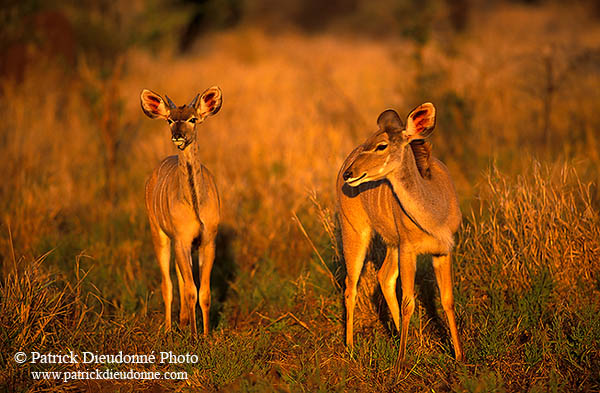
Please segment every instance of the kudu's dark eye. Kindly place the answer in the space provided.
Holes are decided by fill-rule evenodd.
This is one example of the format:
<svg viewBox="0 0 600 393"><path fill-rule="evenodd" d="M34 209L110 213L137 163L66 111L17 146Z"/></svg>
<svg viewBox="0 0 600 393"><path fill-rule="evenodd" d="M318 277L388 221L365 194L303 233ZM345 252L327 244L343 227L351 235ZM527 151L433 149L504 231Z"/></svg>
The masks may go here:
<svg viewBox="0 0 600 393"><path fill-rule="evenodd" d="M388 146L388 144L384 143L377 145L376 149L374 150L378 151L382 151L385 150Z"/></svg>
<svg viewBox="0 0 600 393"><path fill-rule="evenodd" d="M174 121L171 119L167 119L167 121L169 125L173 123Z"/></svg>
<svg viewBox="0 0 600 393"><path fill-rule="evenodd" d="M188 119L188 121L194 124L197 122L197 118L193 117L193 118Z"/></svg>

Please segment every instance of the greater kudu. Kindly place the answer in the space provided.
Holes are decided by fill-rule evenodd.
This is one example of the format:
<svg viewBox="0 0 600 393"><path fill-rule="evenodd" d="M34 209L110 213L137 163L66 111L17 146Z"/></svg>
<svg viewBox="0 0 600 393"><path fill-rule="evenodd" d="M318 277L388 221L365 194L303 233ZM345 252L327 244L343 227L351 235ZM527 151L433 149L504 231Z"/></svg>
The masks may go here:
<svg viewBox="0 0 600 393"><path fill-rule="evenodd" d="M165 330L169 331L171 327L172 284L170 276L170 264L171 242L174 244L176 267L180 296L180 325L184 326L190 321L192 334L196 335L195 307L199 296L203 319L203 331L206 336L209 330L210 288L210 278L215 252L215 241L220 215L220 200L213 176L199 161L199 140L196 127L208 117L217 113L222 105L222 91L217 87L211 87L201 95L197 95L189 104L178 107L166 96L166 103L160 95L144 88L141 93L141 105L144 112L149 118L166 120L170 127L173 142L179 150L178 155L167 157L153 172L146 184L145 192L146 208L149 219L154 247L162 275L162 293L165 306ZM198 293L193 279L191 254L192 242L199 237L199 246L200 288Z"/></svg>
<svg viewBox="0 0 600 393"><path fill-rule="evenodd" d="M353 321L358 281L373 232L379 233L387 245L387 253L378 275L378 280L396 327L401 333L398 362L404 361L409 322L415 308L414 283L416 268L416 255L421 254L432 254L435 273L440 290L442 305L447 317L456 358L462 361L463 355L455 320L452 282L451 253L454 244L453 235L460 226L461 216L455 189L447 169L443 163L430 156L430 145L422 140L432 133L435 126L435 107L430 103L425 103L413 110L408 116L406 128L394 110L385 110L378 119L379 130L351 153L344 162L337 178L337 191L340 213L344 257L347 270L345 297L346 311L346 342L348 346L353 346ZM401 277L402 297L402 323L400 327L400 313L396 290L396 284L399 272Z"/></svg>

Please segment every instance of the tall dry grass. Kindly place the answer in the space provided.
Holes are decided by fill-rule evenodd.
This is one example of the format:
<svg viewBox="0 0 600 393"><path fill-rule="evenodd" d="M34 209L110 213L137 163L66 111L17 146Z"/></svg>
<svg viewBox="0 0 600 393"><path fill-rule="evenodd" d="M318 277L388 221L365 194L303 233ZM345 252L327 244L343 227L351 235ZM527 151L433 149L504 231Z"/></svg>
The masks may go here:
<svg viewBox="0 0 600 393"><path fill-rule="evenodd" d="M536 386L546 389L552 386L559 390L594 390L598 382L594 372L600 365L598 346L600 321L597 316L600 306L597 300L600 289L597 263L600 258L600 218L598 214L597 184L583 181L571 164L547 165L533 161L532 172L514 177L491 169L479 191L480 207L467 218L459 237L456 255L455 273L459 297L464 299L462 314L464 324L473 327L465 330L466 346L478 349L472 353L477 362L500 372L510 391L529 390Z"/></svg>
<svg viewBox="0 0 600 393"><path fill-rule="evenodd" d="M531 173L508 178L494 170L487 176L487 184L480 190L481 211L473 212L468 225L461 234L464 244L459 250L466 260L470 254L478 254L477 250L487 250L487 259L477 263L483 270L480 276L493 276L497 280L513 283L515 289L526 292L537 275L544 271L555 279L556 286L555 290L561 301L568 303L582 297L590 296L597 290L596 261L600 260L600 233L598 209L593 197L598 191L596 184L582 181L573 167L567 164L549 166L533 162ZM495 266L502 266L502 271L493 272L486 269Z"/></svg>

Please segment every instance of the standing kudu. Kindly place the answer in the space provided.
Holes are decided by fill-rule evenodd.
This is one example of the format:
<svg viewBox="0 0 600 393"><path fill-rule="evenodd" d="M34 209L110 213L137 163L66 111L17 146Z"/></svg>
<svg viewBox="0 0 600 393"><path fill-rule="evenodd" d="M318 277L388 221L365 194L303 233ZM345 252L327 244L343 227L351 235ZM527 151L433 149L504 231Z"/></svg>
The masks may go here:
<svg viewBox="0 0 600 393"><path fill-rule="evenodd" d="M455 321L451 264L451 251L453 247L453 235L460 226L461 216L455 190L447 169L443 163L430 156L429 144L422 141L432 133L435 125L435 107L430 103L425 103L413 110L408 116L406 128L394 110L385 110L378 119L379 130L351 153L345 161L338 175L337 188L340 212L344 256L347 270L345 300L347 316L346 323L346 345L353 346L353 317L356 299L358 281L373 231L380 234L387 246L387 253L378 275L378 280L396 327L401 333L398 361L404 361L409 323L415 307L414 284L416 269L416 258L418 254L432 254L436 277L441 295L441 302L447 317L457 361L464 359ZM396 284L399 272L401 277L402 295L402 322L400 326L400 310L396 293Z"/></svg>
<svg viewBox="0 0 600 393"><path fill-rule="evenodd" d="M198 95L187 105L178 107L166 96L166 104L161 96L145 88L141 93L141 105L144 112L149 118L166 120L170 127L173 142L179 150L178 155L167 157L152 174L146 184L145 192L146 208L150 223L153 243L162 274L162 294L165 305L165 330L169 331L171 327L172 284L170 276L170 263L171 243L174 243L177 276L180 295L180 325L184 326L190 321L192 334L196 336L196 323L195 310L198 296L202 312L204 335L208 334L209 329L210 289L210 278L215 252L215 241L220 215L220 204L218 192L212 174L199 162L199 139L196 127L208 117L218 113L222 103L222 95L219 87L210 87L202 95ZM191 254L192 242L199 237L199 250L200 288L198 293L193 279Z"/></svg>

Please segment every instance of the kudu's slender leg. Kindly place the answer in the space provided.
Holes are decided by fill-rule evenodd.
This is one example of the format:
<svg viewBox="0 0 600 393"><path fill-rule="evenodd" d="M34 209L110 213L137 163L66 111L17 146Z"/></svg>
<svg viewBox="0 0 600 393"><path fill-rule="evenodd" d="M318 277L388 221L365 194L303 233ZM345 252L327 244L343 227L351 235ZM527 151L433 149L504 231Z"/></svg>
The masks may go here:
<svg viewBox="0 0 600 393"><path fill-rule="evenodd" d="M455 318L453 292L452 277L451 254L439 256L433 257L433 264L437 282L439 287L442 306L446 314L455 353L456 360L464 361L464 356L459 337Z"/></svg>
<svg viewBox="0 0 600 393"><path fill-rule="evenodd" d="M414 252L404 249L401 247L399 251L400 258L399 259L402 293L402 320L400 345L398 357L398 364L404 361L405 357L406 348L409 324L415 308L414 284L416 269L416 255Z"/></svg>
<svg viewBox="0 0 600 393"><path fill-rule="evenodd" d="M178 282L179 295L180 299L180 305L179 322L180 326L184 326L183 321L189 321L189 311L187 307L185 307L185 297L184 282L178 263L175 263L176 273L177 278Z"/></svg>
<svg viewBox="0 0 600 393"><path fill-rule="evenodd" d="M400 331L399 317L400 313L398 300L396 291L396 287L399 270L398 249L389 245L387 248L387 253L384 261L377 275L379 283L390 312L397 331Z"/></svg>
<svg viewBox="0 0 600 393"><path fill-rule="evenodd" d="M187 312L181 314L182 318L188 317L188 320L184 319L180 321L182 326L190 322L191 328L192 336L196 336L197 332L196 325L195 309L197 301L197 293L192 272L191 246L191 242L186 242L178 241L175 245L175 251L176 261L183 280L183 288L179 289L184 291L184 302L181 306L183 311L184 307Z"/></svg>
<svg viewBox="0 0 600 393"><path fill-rule="evenodd" d="M199 248L198 253L200 272L200 281L199 298L203 320L203 332L204 336L207 336L209 332L209 314L211 302L210 280L211 276L211 272L214 260L215 252L216 229L214 230L206 230L203 234L202 243Z"/></svg>
<svg viewBox="0 0 600 393"><path fill-rule="evenodd" d="M165 331L167 332L171 330L171 317L172 295L172 282L170 276L170 270L171 242L169 237L157 226L151 224L151 230L154 248L160 267L162 279L161 287L163 299L165 306Z"/></svg>
<svg viewBox="0 0 600 393"><path fill-rule="evenodd" d="M371 236L371 230L367 229L360 233L354 230L350 223L346 222L346 225L342 224L342 240L344 245L343 249L347 272L346 279L345 299L346 311L346 343L350 348L353 344L353 319L356 302L357 288L358 281L361 273Z"/></svg>

